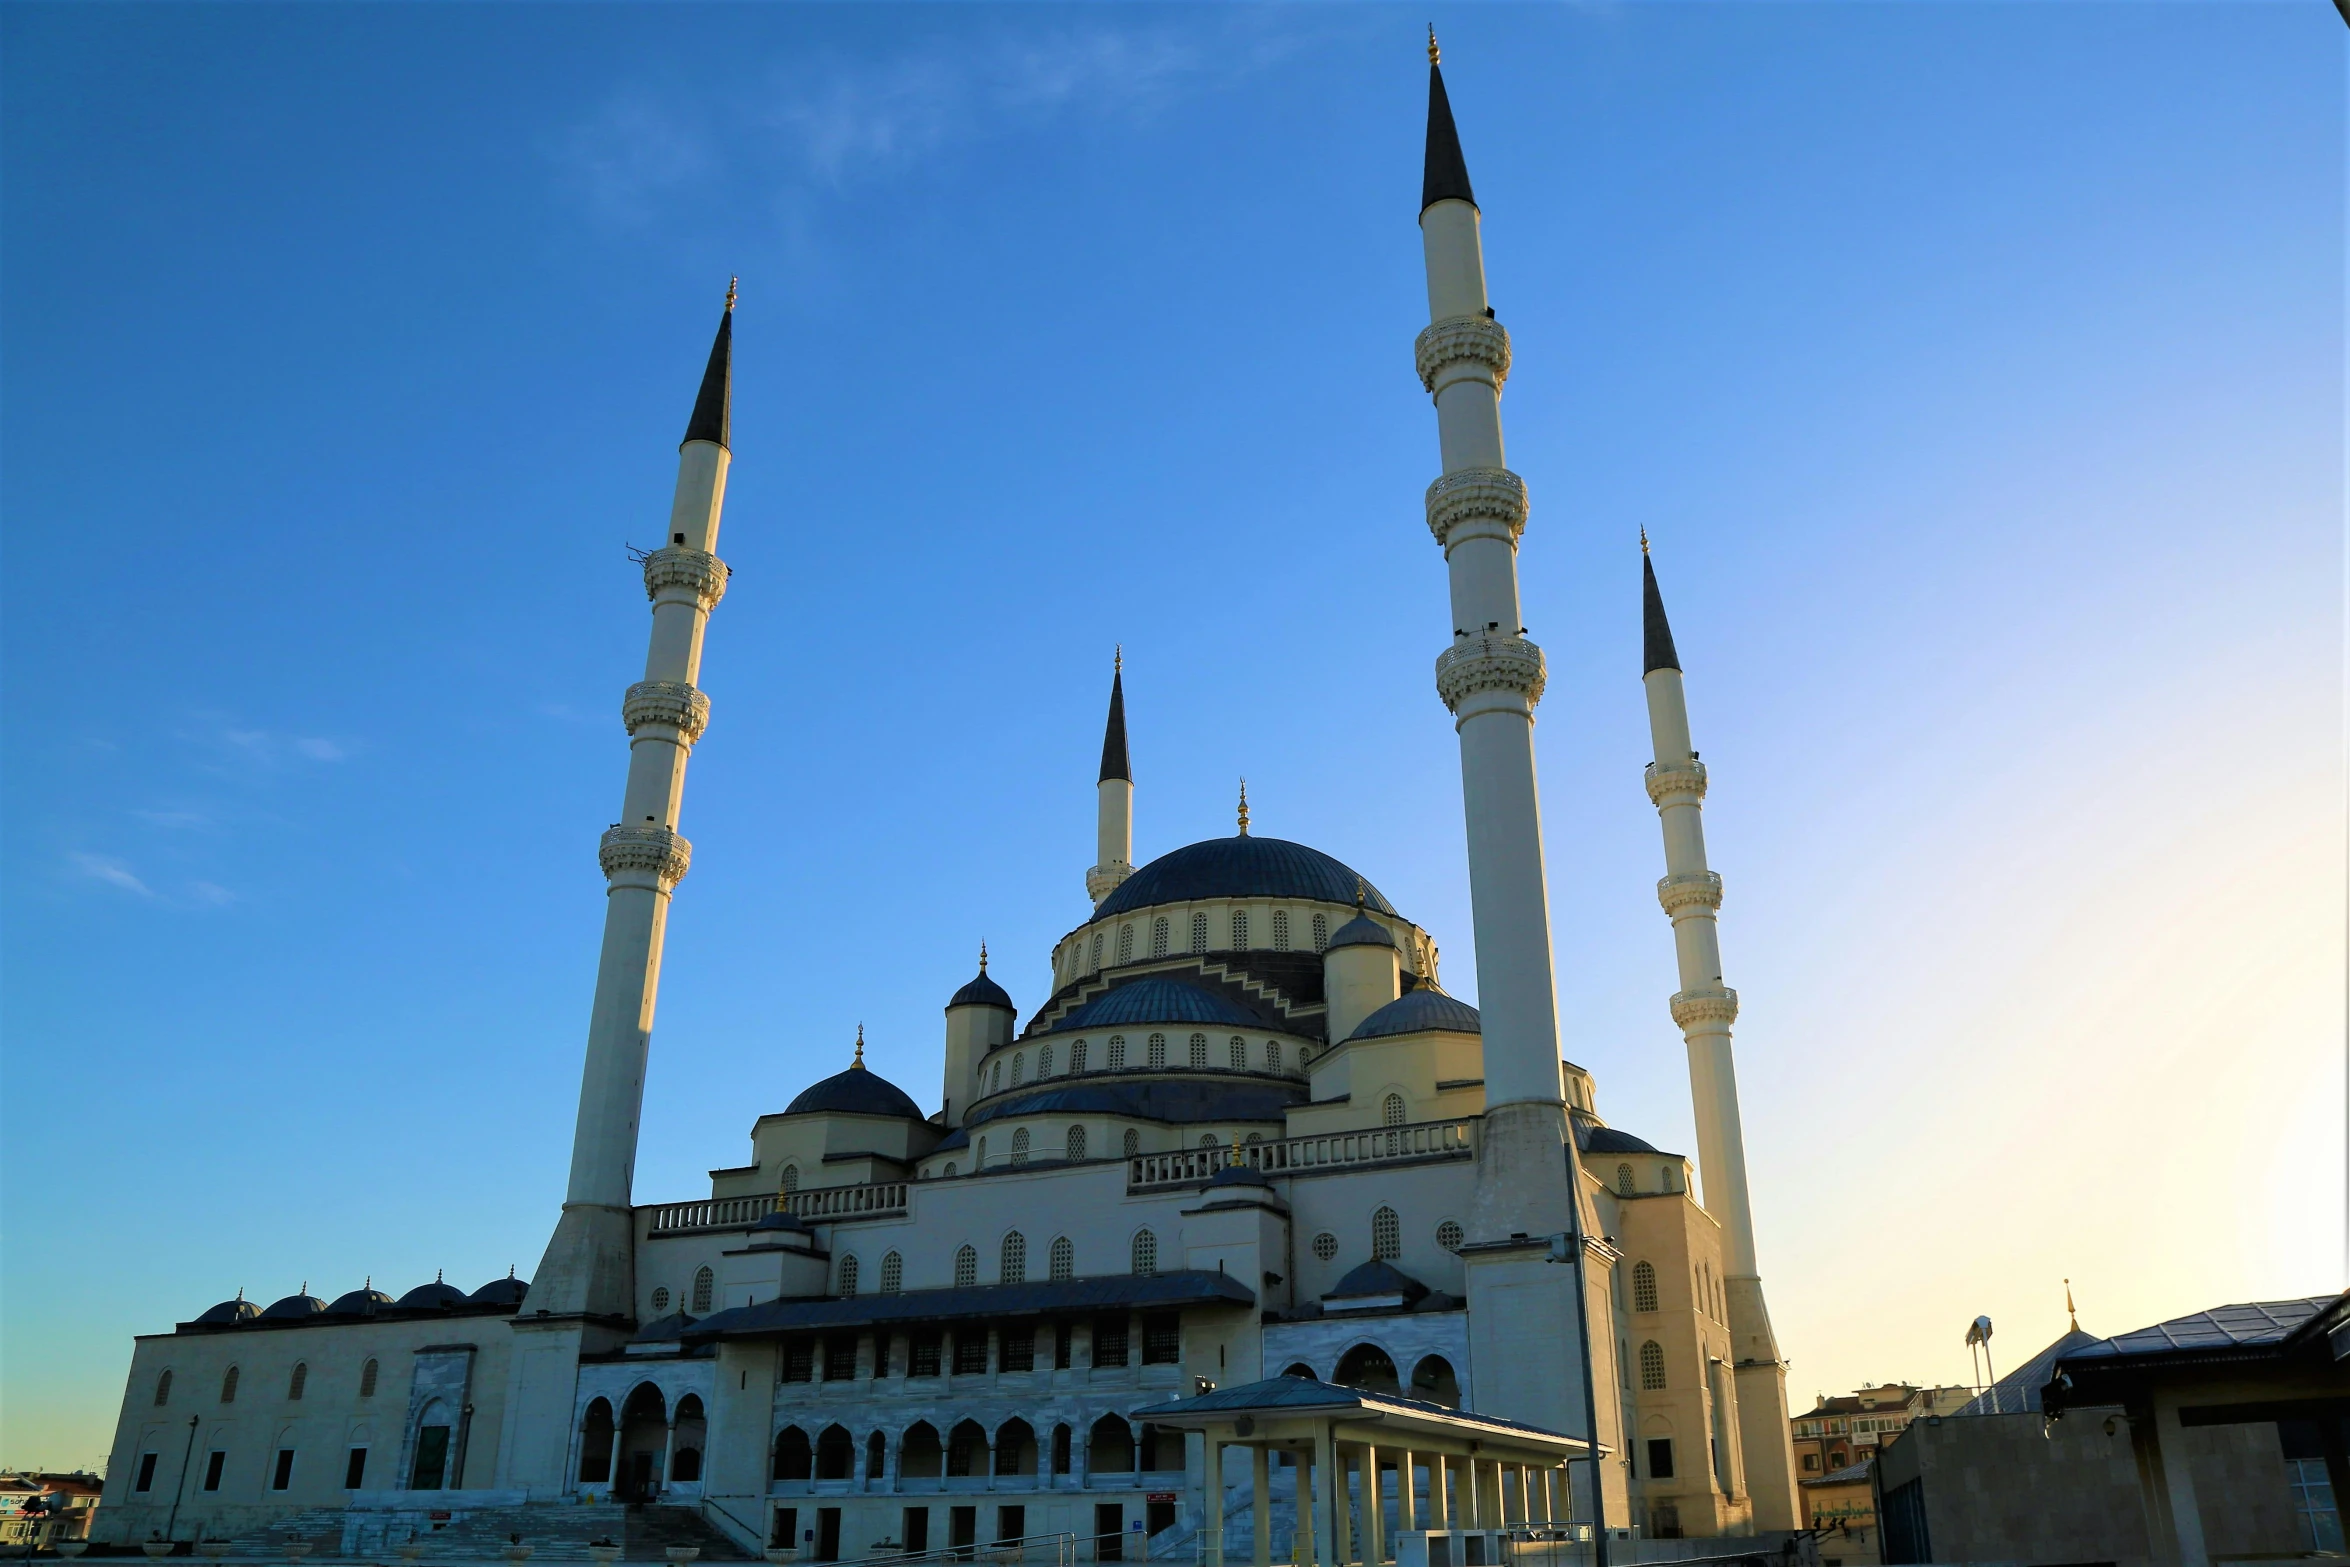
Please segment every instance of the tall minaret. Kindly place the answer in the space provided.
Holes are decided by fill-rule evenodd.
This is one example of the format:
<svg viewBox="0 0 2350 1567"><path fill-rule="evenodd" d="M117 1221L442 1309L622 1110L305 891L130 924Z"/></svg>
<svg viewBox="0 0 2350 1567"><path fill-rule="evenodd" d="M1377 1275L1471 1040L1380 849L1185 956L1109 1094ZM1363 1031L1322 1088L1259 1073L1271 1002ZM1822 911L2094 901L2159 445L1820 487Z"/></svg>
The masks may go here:
<svg viewBox="0 0 2350 1567"><path fill-rule="evenodd" d="M1661 904L1673 923L1680 989L1670 1000L1671 1015L1685 1034L1705 1208L1721 1227L1740 1431L1747 1486L1760 1529L1798 1528L1797 1491L1785 1393L1785 1370L1769 1320L1757 1266L1731 1039L1738 995L1723 984L1717 925L1723 879L1708 868L1701 816L1708 775L1692 744L1679 659L1643 534L1643 672L1654 754L1644 778L1662 824L1667 874L1657 885Z"/></svg>
<svg viewBox="0 0 2350 1567"><path fill-rule="evenodd" d="M529 1292L526 1312L624 1321L634 1317L631 1205L639 1117L670 896L690 864L690 845L677 831L687 761L708 720L709 702L696 686L709 611L724 594L729 570L714 554L729 464L731 317L736 294L732 285L683 442L667 540L642 560L653 621L644 679L626 691L621 714L630 736L630 759L621 818L601 838L599 860L608 882L606 919L590 1023L570 1174L562 1216Z"/></svg>
<svg viewBox="0 0 2350 1567"><path fill-rule="evenodd" d="M1571 1270L1547 1265L1546 1237L1597 1231L1588 1209L1578 1223L1579 1172L1565 1105L1532 718L1546 681L1542 652L1523 635L1516 567L1517 546L1527 518L1526 486L1506 466L1498 404L1510 364L1510 339L1487 303L1480 221L1431 34L1428 120L1421 216L1431 324L1416 339L1416 369L1436 405L1443 472L1426 490L1426 519L1449 567L1452 639L1434 669L1438 691L1455 717L1461 756L1486 1099L1466 1250L1478 1409L1581 1435L1588 1429L1574 1312L1604 1312L1609 1259L1594 1255L1586 1301L1574 1300ZM1596 1384L1611 1386L1612 1336L1592 1334ZM1603 1397L1601 1440L1621 1452L1612 1397ZM1621 1468L1611 1471L1610 1513L1621 1519Z"/></svg>
<svg viewBox="0 0 2350 1567"><path fill-rule="evenodd" d="M1098 904L1132 873L1132 819L1133 787L1128 751L1122 688L1122 648L1114 655L1114 669L1097 790L1097 863L1086 874L1088 896Z"/></svg>

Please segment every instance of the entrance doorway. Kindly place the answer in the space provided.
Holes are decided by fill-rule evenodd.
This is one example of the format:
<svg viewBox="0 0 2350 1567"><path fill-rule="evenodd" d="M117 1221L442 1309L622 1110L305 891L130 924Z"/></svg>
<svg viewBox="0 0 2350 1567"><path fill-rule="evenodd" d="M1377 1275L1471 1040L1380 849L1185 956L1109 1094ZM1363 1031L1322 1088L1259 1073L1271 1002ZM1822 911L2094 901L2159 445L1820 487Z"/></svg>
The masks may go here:
<svg viewBox="0 0 2350 1567"><path fill-rule="evenodd" d="M830 1562L839 1560L841 1512L839 1507L818 1508L816 1555L817 1561Z"/></svg>
<svg viewBox="0 0 2350 1567"><path fill-rule="evenodd" d="M904 1552L909 1555L924 1553L929 1549L928 1542L929 1507L906 1507L903 1511L901 1537Z"/></svg>
<svg viewBox="0 0 2350 1567"><path fill-rule="evenodd" d="M1097 1503L1095 1507L1095 1558L1097 1562L1123 1561L1123 1546L1124 1520L1122 1503Z"/></svg>
<svg viewBox="0 0 2350 1567"><path fill-rule="evenodd" d="M949 1545L959 1559L968 1560L973 1557L976 1538L976 1505L966 1506L954 1506L950 1508L950 1536Z"/></svg>

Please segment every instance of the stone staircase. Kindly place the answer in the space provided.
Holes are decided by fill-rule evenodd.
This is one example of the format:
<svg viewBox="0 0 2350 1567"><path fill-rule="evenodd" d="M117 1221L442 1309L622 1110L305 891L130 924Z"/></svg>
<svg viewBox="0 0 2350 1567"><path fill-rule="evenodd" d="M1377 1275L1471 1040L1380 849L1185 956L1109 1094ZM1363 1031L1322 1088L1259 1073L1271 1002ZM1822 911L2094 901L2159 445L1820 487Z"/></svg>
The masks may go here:
<svg viewBox="0 0 2350 1567"><path fill-rule="evenodd" d="M411 1535L426 1546L426 1561L501 1561L515 1534L533 1548L534 1559L583 1561L589 1542L606 1539L624 1542L626 1509L617 1505L543 1504L478 1509L435 1530L429 1523L418 1529L406 1520L365 1519L353 1514L353 1530L343 1543L344 1554L396 1562L395 1547Z"/></svg>
<svg viewBox="0 0 2350 1567"><path fill-rule="evenodd" d="M699 1562L737 1562L757 1559L737 1546L733 1540L706 1520L698 1507L649 1505L628 1508L624 1561L660 1561L668 1547L692 1547L700 1550Z"/></svg>
<svg viewBox="0 0 2350 1567"><path fill-rule="evenodd" d="M306 1543L312 1556L331 1557L341 1554L346 1514L342 1508L311 1509L276 1519L264 1527L233 1536L229 1556L240 1559L267 1557L285 1561L287 1545L296 1542Z"/></svg>

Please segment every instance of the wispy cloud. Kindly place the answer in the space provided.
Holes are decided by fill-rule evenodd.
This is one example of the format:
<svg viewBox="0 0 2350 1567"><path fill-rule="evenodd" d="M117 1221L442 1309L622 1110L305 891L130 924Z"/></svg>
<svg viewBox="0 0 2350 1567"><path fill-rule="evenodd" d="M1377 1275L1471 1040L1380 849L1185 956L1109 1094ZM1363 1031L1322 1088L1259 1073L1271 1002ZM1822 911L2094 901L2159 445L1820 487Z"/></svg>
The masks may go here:
<svg viewBox="0 0 2350 1567"><path fill-rule="evenodd" d="M207 828L213 825L212 818L203 812L193 810L137 809L132 811L133 817L149 826L170 830L181 830Z"/></svg>
<svg viewBox="0 0 2350 1567"><path fill-rule="evenodd" d="M86 877L148 899L153 899L158 896L124 861L112 856L73 851L68 856L69 861L80 874Z"/></svg>
<svg viewBox="0 0 2350 1567"><path fill-rule="evenodd" d="M236 895L228 889L211 882L199 880L190 884L189 895L194 902L209 907L220 907L236 901Z"/></svg>
<svg viewBox="0 0 2350 1567"><path fill-rule="evenodd" d="M677 103L670 103L644 88L627 88L607 100L595 113L559 136L554 156L567 175L566 183L602 218L623 223L649 218L658 199L702 177L715 163L715 142L705 118Z"/></svg>
<svg viewBox="0 0 2350 1567"><path fill-rule="evenodd" d="M214 755L215 769L241 773L270 772L305 763L333 764L348 759L354 748L346 741L241 725L214 714L194 714L179 736Z"/></svg>

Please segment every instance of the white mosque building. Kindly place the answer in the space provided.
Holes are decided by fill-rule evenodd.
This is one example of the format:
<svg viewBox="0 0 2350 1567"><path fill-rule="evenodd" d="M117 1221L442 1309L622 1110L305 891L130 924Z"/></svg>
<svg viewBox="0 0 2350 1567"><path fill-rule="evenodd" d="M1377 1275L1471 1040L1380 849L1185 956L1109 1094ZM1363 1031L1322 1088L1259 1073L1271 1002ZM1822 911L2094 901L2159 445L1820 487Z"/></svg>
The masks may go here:
<svg viewBox="0 0 2350 1567"><path fill-rule="evenodd" d="M137 1341L99 1518L115 1541L304 1535L353 1552L438 1529L452 1554L469 1538L701 1540L714 1558L782 1545L827 1562L1069 1534L1083 1557L1379 1563L1404 1530L1600 1522L1619 1536L1734 1535L1794 1527L1797 1507L1783 1375L1755 1260L1715 915L1723 884L1707 867L1679 661L1646 560L1644 682L1656 753L1643 781L1664 825L1662 901L1676 944L1698 1138L1696 1163L1605 1124L1590 1074L1561 1058L1532 730L1545 664L1521 623L1516 571L1527 489L1504 464L1499 409L1511 344L1484 291L1480 220L1432 44L1422 228L1431 318L1415 349L1441 442L1426 518L1449 571L1453 619L1434 673L1460 737L1480 1008L1445 991L1434 936L1388 902L1371 873L1301 844L1239 830L1135 865L1122 678L1111 681L1088 912L1051 950L1052 991L1024 1011L986 969L948 999L935 1110L855 1060L752 1124L749 1149L694 1200L638 1203L632 1174L667 908L691 861L677 802L710 706L696 686L706 626L729 575L715 551L730 456L731 291L683 444L668 543L643 561L653 624L645 677L625 694L630 760L622 818L600 842L610 892L566 1202L533 1278L221 1304Z"/></svg>

